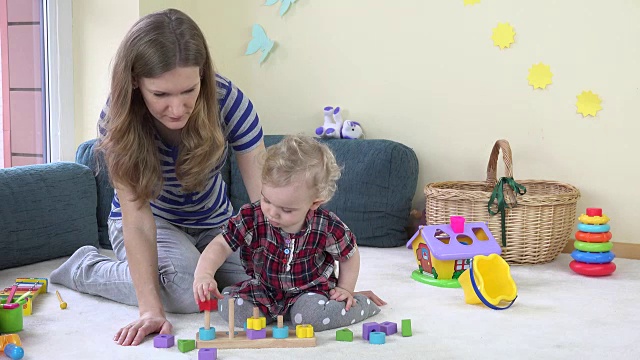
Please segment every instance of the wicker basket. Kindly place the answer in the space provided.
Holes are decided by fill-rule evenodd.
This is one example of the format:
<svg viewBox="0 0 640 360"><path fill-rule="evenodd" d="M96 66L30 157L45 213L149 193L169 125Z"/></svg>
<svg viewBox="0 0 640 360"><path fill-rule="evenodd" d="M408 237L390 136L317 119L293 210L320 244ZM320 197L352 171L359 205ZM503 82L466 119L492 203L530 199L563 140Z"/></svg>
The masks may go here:
<svg viewBox="0 0 640 360"><path fill-rule="evenodd" d="M507 205L504 212L505 222L506 247L503 243L501 214L491 215L488 210L488 204L495 186L504 179L513 178L511 150L507 140L498 140L493 147L487 168L487 177L485 182L450 181L427 184L424 189L426 201L426 221L427 225L438 224L448 224L450 215L463 215L467 221L480 221L488 223L488 227L502 248L502 256L509 264L536 264L549 262L555 259L567 244L574 227L576 219L576 205L580 194L578 189L571 185L555 181L527 180L517 182L526 188L526 194L518 195L507 185L502 185ZM497 176L497 163L500 150L502 151L506 177L499 180Z"/></svg>

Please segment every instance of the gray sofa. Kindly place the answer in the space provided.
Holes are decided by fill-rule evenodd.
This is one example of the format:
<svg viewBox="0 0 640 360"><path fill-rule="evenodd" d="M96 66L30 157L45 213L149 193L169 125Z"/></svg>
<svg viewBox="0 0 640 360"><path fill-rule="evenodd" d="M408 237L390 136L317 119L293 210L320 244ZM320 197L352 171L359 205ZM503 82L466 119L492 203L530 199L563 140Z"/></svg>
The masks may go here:
<svg viewBox="0 0 640 360"><path fill-rule="evenodd" d="M78 147L75 163L66 162L0 169L0 269L20 266L70 255L78 248L84 245L92 245L110 249L107 230L107 222L113 190L109 183L108 174L104 168L97 171L93 148L96 140L89 140ZM324 207L334 212L353 230L360 246L392 247L405 245L407 237L406 228L408 224L412 200L417 186L418 162L413 150L397 142L377 139L362 140L323 139L333 151L343 171L335 197ZM229 196L235 209L249 200L234 157L231 153L222 172L229 189ZM265 144L269 146L281 140L281 135L266 135Z"/></svg>

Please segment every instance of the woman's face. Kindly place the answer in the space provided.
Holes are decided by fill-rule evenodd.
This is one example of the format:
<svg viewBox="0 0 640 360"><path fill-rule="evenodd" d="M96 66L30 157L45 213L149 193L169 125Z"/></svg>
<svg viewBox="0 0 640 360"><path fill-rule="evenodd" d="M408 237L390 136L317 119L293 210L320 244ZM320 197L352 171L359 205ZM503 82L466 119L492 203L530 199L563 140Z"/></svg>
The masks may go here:
<svg viewBox="0 0 640 360"><path fill-rule="evenodd" d="M138 79L138 85L146 105L149 111L156 120L156 125L163 136L174 135L179 135L181 130L187 123L195 105L200 89L200 68L195 67L178 67L159 76L154 78L142 78Z"/></svg>

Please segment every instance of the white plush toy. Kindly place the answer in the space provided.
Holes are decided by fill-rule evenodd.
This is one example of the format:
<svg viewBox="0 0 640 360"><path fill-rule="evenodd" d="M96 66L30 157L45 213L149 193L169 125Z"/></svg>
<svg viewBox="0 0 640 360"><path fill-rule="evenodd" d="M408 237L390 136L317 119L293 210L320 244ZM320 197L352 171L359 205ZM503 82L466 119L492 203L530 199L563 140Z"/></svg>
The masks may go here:
<svg viewBox="0 0 640 360"><path fill-rule="evenodd" d="M364 134L362 128L358 122L350 120L346 120L348 121L344 121L341 132L341 138L346 139L356 139L363 138Z"/></svg>
<svg viewBox="0 0 640 360"><path fill-rule="evenodd" d="M362 138L364 134L360 125L358 122L349 120L343 121L339 106L335 108L328 106L323 109L324 113L324 123L322 127L318 127L315 132L317 136L324 138L332 138L355 139Z"/></svg>

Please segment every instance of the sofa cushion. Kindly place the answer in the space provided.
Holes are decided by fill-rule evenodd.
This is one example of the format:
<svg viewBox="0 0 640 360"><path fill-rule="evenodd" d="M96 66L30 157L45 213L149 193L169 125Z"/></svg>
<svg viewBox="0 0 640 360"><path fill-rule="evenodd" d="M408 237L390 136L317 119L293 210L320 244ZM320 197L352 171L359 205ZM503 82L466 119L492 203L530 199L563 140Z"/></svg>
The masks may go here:
<svg viewBox="0 0 640 360"><path fill-rule="evenodd" d="M55 258L71 255L75 250L84 245L98 245L97 228L95 215L96 203L96 185L91 170L84 166L69 162L14 167L0 170L0 269L21 266Z"/></svg>
<svg viewBox="0 0 640 360"><path fill-rule="evenodd" d="M76 163L82 164L90 168L95 175L95 179L97 187L97 205L95 212L97 220L99 245L103 248L108 249L112 249L108 233L108 227L107 223L109 216L114 193L113 187L111 186L108 173L105 166L99 169L93 149L97 139L92 139L79 145L76 154Z"/></svg>
<svg viewBox="0 0 640 360"><path fill-rule="evenodd" d="M339 165L343 167L342 175L337 184L337 190L332 200L323 207L335 213L355 233L359 246L394 247L406 244L407 236L405 228L408 226L413 196L416 190L418 175L418 162L415 152L408 147L394 141L379 139L361 139L355 140L333 139L320 139L332 149ZM236 163L235 157L230 154L229 165L231 170L230 177L229 196L235 209L248 202L249 198ZM284 137L280 135L265 135L265 143L267 147L280 141Z"/></svg>

